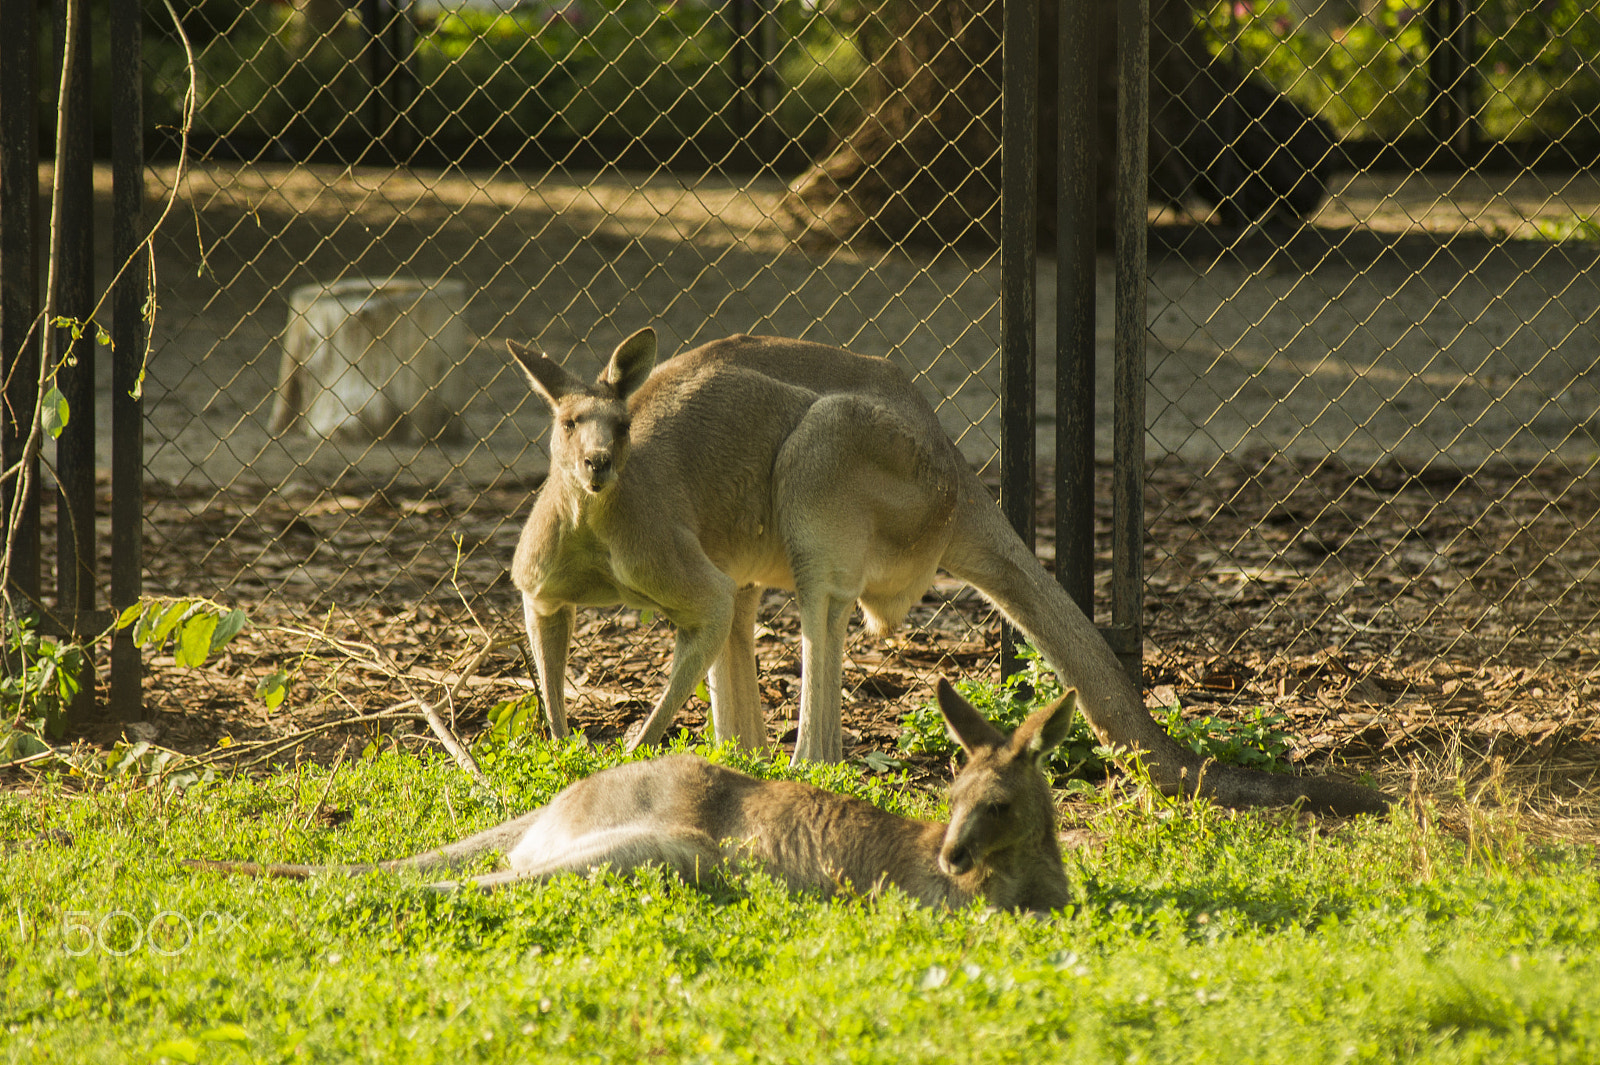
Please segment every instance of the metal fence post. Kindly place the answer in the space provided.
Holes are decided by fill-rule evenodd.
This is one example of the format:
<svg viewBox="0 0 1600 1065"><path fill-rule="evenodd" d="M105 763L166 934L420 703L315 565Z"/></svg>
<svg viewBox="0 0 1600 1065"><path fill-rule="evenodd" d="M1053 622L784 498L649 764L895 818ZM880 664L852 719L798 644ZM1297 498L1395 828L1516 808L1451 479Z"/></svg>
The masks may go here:
<svg viewBox="0 0 1600 1065"><path fill-rule="evenodd" d="M1476 161L1474 154L1479 140L1474 108L1478 75L1476 49L1476 15L1465 0L1433 0L1428 6L1428 17L1424 23L1428 48L1427 69L1430 98L1428 112L1433 134L1440 146L1453 151L1459 164L1472 166Z"/></svg>
<svg viewBox="0 0 1600 1065"><path fill-rule="evenodd" d="M1034 497L1035 475L1035 385L1037 233L1037 141L1039 42L1039 0L1007 0L1004 8L1002 88L1001 313L1001 506L1008 520L1031 550L1035 543ZM1017 636L1008 625L1002 628L1001 675L1015 673Z"/></svg>
<svg viewBox="0 0 1600 1065"><path fill-rule="evenodd" d="M1094 560L1096 239L1097 64L1097 20L1094 0L1061 0L1059 10L1057 201L1056 393L1056 579L1091 620L1094 616L1093 587Z"/></svg>
<svg viewBox="0 0 1600 1065"><path fill-rule="evenodd" d="M36 327L40 301L37 245L38 221L37 37L34 0L0 0L0 20L12 39L0 51L0 364L4 373L4 411L0 421L0 461L8 472L27 460L24 452L36 405L41 333ZM41 591L41 541L38 485L39 463L35 454L17 477L7 477L2 489L4 544L9 557L9 590L38 605Z"/></svg>
<svg viewBox="0 0 1600 1065"><path fill-rule="evenodd" d="M1118 0L1117 52L1118 94L1116 233L1116 309L1115 316L1113 525L1114 559L1112 586L1114 637L1111 642L1137 687L1142 686L1143 503L1145 431L1147 258L1149 67L1149 0Z"/></svg>
<svg viewBox="0 0 1600 1065"><path fill-rule="evenodd" d="M57 530L58 551L57 608L60 623L71 637L85 639L96 635L95 600L95 421L94 371L97 340L91 317L94 309L93 154L91 71L93 60L90 10L86 0L60 0L57 6L58 56L67 64L65 28L69 15L74 24L70 71L59 106L64 116L65 142L56 149L62 172L55 180L63 201L53 212L59 220L51 251L56 293L55 305L46 311L81 324L78 338L46 322L46 357L56 368L57 385L68 403L69 418L56 442L58 493ZM77 721L93 707L93 676L85 676L71 712Z"/></svg>
<svg viewBox="0 0 1600 1065"><path fill-rule="evenodd" d="M140 383L147 338L145 302L149 295L149 277L146 260L140 249L144 192L143 114L141 79L141 15L138 0L112 0L111 29L113 196L112 243L114 264L122 270L112 289L112 427L111 606L116 613L137 602L141 594L142 544L143 415ZM142 717L142 669L139 649L133 644L131 630L123 630L112 638L109 704L114 717L127 721Z"/></svg>

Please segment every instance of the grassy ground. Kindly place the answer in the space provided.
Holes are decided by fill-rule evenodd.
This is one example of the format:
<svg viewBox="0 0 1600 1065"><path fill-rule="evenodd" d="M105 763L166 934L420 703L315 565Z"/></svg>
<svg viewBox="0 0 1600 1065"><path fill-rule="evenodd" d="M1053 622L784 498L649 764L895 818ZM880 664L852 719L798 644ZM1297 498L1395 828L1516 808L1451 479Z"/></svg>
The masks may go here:
<svg viewBox="0 0 1600 1065"><path fill-rule="evenodd" d="M48 777L0 799L0 1061L749 1061L1255 1061L1593 1061L1600 1053L1600 903L1594 847L1536 839L1511 805L1463 801L1445 817L1429 802L1402 804L1389 819L1321 824L1281 813L1238 815L1119 789L1068 808L1075 903L1050 922L982 912L927 913L893 898L826 903L788 896L753 872L705 894L653 876L576 878L489 894L431 895L413 881L377 876L306 883L214 877L178 866L183 856L352 861L394 855L486 826L619 756L608 749L530 745L485 759L503 800L479 794L452 764L402 753L176 792ZM937 815L936 798L836 767L815 778L906 812Z"/></svg>

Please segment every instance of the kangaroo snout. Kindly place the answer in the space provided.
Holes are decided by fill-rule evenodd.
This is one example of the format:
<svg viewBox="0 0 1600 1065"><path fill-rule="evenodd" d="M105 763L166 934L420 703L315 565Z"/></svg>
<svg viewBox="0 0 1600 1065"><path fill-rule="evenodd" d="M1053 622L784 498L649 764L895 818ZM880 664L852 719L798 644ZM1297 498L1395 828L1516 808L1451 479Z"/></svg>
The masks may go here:
<svg viewBox="0 0 1600 1065"><path fill-rule="evenodd" d="M616 465L613 454L608 451L595 453L585 458L582 462L585 478L585 485L591 493L597 493L613 481L616 475Z"/></svg>
<svg viewBox="0 0 1600 1065"><path fill-rule="evenodd" d="M975 861L970 847L964 843L948 839L940 851L938 862L941 870L948 875L957 876L964 874L974 867Z"/></svg>

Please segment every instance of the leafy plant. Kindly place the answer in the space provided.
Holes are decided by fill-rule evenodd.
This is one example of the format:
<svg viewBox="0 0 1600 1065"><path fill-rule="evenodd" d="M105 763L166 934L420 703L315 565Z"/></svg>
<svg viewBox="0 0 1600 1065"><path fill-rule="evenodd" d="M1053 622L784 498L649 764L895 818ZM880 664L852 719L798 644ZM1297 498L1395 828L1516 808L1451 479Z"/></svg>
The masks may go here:
<svg viewBox="0 0 1600 1065"><path fill-rule="evenodd" d="M438 13L412 15L415 38L406 66L418 89L404 116L413 130L439 144L603 136L682 138L707 133L736 134L730 103L738 97L732 59L737 40L725 5L698 0L555 0L497 12L452 4ZM309 43L287 7L258 3L210 37L199 55L201 129L228 137L286 137L304 144L356 132L372 87L360 56L364 41L348 23L318 42ZM773 37L784 45L769 61L780 99L775 118L787 134L818 139L829 128L844 125L862 62L845 32L813 6L791 0L774 5L768 17L779 24ZM172 44L153 32L148 63L155 71L147 94L158 112L173 112L181 86L174 63L159 58Z"/></svg>
<svg viewBox="0 0 1600 1065"><path fill-rule="evenodd" d="M39 631L37 617L24 614L5 619L6 669L0 684L0 703L4 708L6 721L0 722L0 762L44 751L40 736L59 738L64 734L67 708L80 689L80 677L84 661L83 648L74 642L45 635Z"/></svg>
<svg viewBox="0 0 1600 1065"><path fill-rule="evenodd" d="M137 647L159 650L171 642L176 664L182 667L196 668L232 641L244 629L248 619L241 610L226 608L205 599L146 598L126 608L117 620L116 628L121 629L133 626L133 641Z"/></svg>
<svg viewBox="0 0 1600 1065"><path fill-rule="evenodd" d="M216 774L212 767L187 764L184 756L176 751L156 747L144 740L130 744L118 744L98 757L97 762L78 762L78 771L84 774L95 773L110 778L129 778L141 780L147 787L162 786L169 792L186 790L197 784L215 782Z"/></svg>
<svg viewBox="0 0 1600 1065"><path fill-rule="evenodd" d="M1428 81L1431 45L1425 30L1429 7L1414 0L1377 0L1358 14L1353 6L1336 15L1330 7L1308 20L1305 7L1286 0L1216 0L1195 10L1212 52L1236 60L1247 69L1258 71L1283 92L1330 123L1344 137L1387 139L1423 132L1420 124L1433 96ZM1488 0L1474 6L1477 38L1473 45L1480 93L1473 103L1477 121L1490 138L1513 140L1532 136L1556 138L1594 130L1594 111L1600 95L1595 59L1600 53L1600 17L1589 0L1549 0L1536 6L1504 0Z"/></svg>
<svg viewBox="0 0 1600 1065"><path fill-rule="evenodd" d="M1175 703L1166 710L1163 723L1170 736L1197 754L1225 764L1236 764L1273 771L1281 771L1287 768L1291 735L1282 728L1287 720L1283 715L1270 713L1263 707L1252 708L1244 720L1232 721L1208 715L1185 719L1179 705Z"/></svg>
<svg viewBox="0 0 1600 1065"><path fill-rule="evenodd" d="M489 710L487 716L489 728L481 741L491 744L504 744L525 736L537 735L540 728L540 701L536 692L530 692L515 699L499 701Z"/></svg>
<svg viewBox="0 0 1600 1065"><path fill-rule="evenodd" d="M1584 217L1573 214L1568 216L1554 219L1535 219L1533 225L1542 238L1552 242L1573 241L1600 242L1600 221L1593 217Z"/></svg>
<svg viewBox="0 0 1600 1065"><path fill-rule="evenodd" d="M1287 770L1291 735L1282 728L1287 719L1257 707L1244 720L1232 721L1208 715L1185 719L1180 705L1175 703L1164 712L1163 723L1170 736L1195 753L1223 764L1239 764L1272 771ZM956 687L989 721L1006 730L1015 729L1030 713L1058 697L1063 688L1032 645L1025 645L1017 652L1025 668L1000 683L982 680L958 681ZM1045 770L1059 780L1105 776L1115 752L1101 745L1080 713L1067 739L1045 759ZM898 745L902 751L952 757L958 746L948 735L938 707L930 702L909 712L902 719L902 731Z"/></svg>
<svg viewBox="0 0 1600 1065"><path fill-rule="evenodd" d="M998 683L985 680L963 680L956 683L957 690L994 724L1006 730L1016 729L1032 711L1060 696L1063 688L1032 645L1025 645L1017 651L1024 669ZM1044 770L1058 779L1104 776L1111 752L1101 746L1080 714L1076 716L1069 737L1045 758ZM898 746L901 751L952 758L959 747L949 736L937 704L927 703L904 714Z"/></svg>

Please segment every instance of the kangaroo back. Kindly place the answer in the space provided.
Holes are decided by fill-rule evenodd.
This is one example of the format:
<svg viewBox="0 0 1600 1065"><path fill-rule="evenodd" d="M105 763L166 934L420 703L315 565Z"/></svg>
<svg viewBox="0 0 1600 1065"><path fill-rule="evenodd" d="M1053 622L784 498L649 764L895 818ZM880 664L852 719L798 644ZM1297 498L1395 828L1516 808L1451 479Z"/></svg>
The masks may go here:
<svg viewBox="0 0 1600 1065"><path fill-rule="evenodd" d="M575 606L620 603L656 610L672 622L677 635L666 689L633 738L634 745L659 741L679 709L707 675L717 736L765 746L752 633L761 587L794 590L800 616L802 683L795 759L840 760L843 647L851 614L859 603L875 631L889 628L924 594L941 566L985 595L1033 641L1066 687L1078 689L1086 717L1105 743L1141 752L1154 781L1167 792L1205 793L1229 805L1298 802L1334 812L1378 811L1387 805L1380 793L1343 782L1214 767L1173 741L1151 717L1109 646L1006 523L914 384L895 364L804 341L738 336L704 345L643 373L655 356L654 333L645 329L622 343L593 386L578 382L547 361L523 360L532 382L552 403L558 434L583 434L586 402L604 407L598 437L609 453L578 461L576 449L552 448L565 458L535 505L513 563L551 729L564 732L564 671Z"/></svg>

